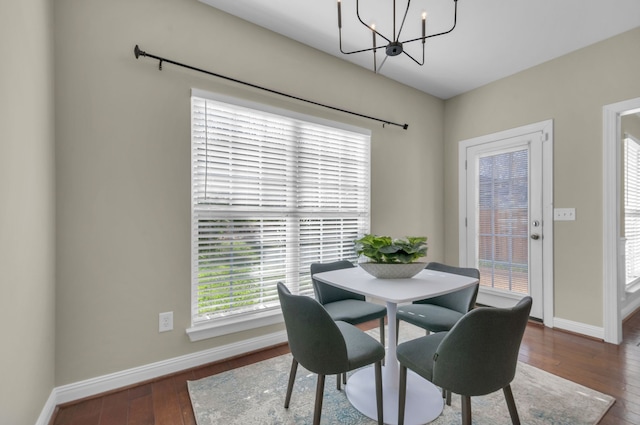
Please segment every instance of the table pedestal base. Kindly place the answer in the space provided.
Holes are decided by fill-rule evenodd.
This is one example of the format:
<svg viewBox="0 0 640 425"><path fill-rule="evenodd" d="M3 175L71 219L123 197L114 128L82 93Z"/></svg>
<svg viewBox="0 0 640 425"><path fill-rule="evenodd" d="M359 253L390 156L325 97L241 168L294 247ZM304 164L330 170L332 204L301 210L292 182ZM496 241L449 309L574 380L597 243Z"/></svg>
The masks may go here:
<svg viewBox="0 0 640 425"><path fill-rule="evenodd" d="M405 425L416 425L429 423L439 417L443 409L443 401L441 390L428 381L409 370L407 376L407 391L405 415ZM372 419L377 420L377 413L375 387L375 375L373 367L367 367L356 372L349 377L346 387L346 395L351 404L359 411ZM384 424L397 425L398 413L398 399L399 393L398 382L385 382L385 371L383 366L383 394Z"/></svg>

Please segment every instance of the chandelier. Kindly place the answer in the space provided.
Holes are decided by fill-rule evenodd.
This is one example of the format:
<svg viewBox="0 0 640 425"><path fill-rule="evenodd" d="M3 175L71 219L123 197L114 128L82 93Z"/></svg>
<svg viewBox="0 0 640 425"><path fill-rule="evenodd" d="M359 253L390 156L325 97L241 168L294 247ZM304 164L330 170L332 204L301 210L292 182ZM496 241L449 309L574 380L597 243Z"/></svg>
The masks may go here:
<svg viewBox="0 0 640 425"><path fill-rule="evenodd" d="M417 64L421 66L425 63L425 43L426 39L435 37L447 34L453 31L456 25L457 15L457 0L453 0L454 4L453 19L453 25L448 30L433 34L426 35L426 24L427 12L423 11L421 17L421 26L422 32L421 36L402 41L400 40L411 1L407 0L407 4L402 19L399 29L396 30L397 25L396 14L396 0L393 0L393 34L389 36L383 34L377 30L375 24L368 24L364 22L360 16L359 0L356 0L356 14L359 22L371 31L373 47L360 49L352 51L344 51L342 44L342 17L341 0L337 0L340 51L344 54L352 54L373 51L373 70L377 73L381 69L388 57L396 56L403 54L407 56ZM404 50L403 45L417 41L422 41L422 58L420 61ZM384 48L386 55L378 69L376 57L376 50ZM381 46L376 43L378 37L385 41Z"/></svg>

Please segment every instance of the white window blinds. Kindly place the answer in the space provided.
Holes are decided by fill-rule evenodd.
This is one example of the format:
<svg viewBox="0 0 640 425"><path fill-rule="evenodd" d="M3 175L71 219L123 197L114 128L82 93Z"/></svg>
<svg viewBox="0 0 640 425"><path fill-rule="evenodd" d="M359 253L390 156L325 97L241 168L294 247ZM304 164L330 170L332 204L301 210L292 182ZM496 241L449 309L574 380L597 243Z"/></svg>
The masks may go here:
<svg viewBox="0 0 640 425"><path fill-rule="evenodd" d="M309 269L311 262L326 262L341 259L356 260L353 240L369 230L370 135L302 119L293 113L266 111L205 98L193 95L192 100L192 320L194 325L222 317L242 316L279 307L276 285L281 280L295 293L313 295Z"/></svg>
<svg viewBox="0 0 640 425"><path fill-rule="evenodd" d="M626 243L625 247L626 269L626 284L634 284L640 277L640 145L638 141L630 136L624 138L624 202L625 224L625 235Z"/></svg>
<svg viewBox="0 0 640 425"><path fill-rule="evenodd" d="M478 242L479 268L481 272L481 285L493 288L525 294L529 293L528 271L529 171L529 149L518 149L484 156L479 159L478 194Z"/></svg>

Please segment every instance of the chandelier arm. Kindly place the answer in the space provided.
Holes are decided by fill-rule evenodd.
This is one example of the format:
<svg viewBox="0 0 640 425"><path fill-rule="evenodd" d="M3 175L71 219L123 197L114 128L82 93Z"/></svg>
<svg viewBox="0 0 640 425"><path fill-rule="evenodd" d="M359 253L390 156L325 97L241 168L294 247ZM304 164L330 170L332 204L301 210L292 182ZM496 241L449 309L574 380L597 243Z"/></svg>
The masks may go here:
<svg viewBox="0 0 640 425"><path fill-rule="evenodd" d="M376 71L375 69L375 73L379 73L386 62L386 60L387 60L389 56L385 55L385 56L380 66Z"/></svg>
<svg viewBox="0 0 640 425"><path fill-rule="evenodd" d="M394 35L395 39L394 41L399 41L406 19L408 12L410 6L411 0L407 0L407 5L400 28L398 31L397 36ZM394 11L395 9L395 0L394 1ZM394 21L394 25L395 27L395 23Z"/></svg>
<svg viewBox="0 0 640 425"><path fill-rule="evenodd" d="M340 24L339 27L339 48L341 53L346 54L351 54L377 50L378 49L386 47L384 46L375 46L371 48L362 49L348 52L344 51L342 45L342 28Z"/></svg>
<svg viewBox="0 0 640 425"><path fill-rule="evenodd" d="M454 0L455 5L454 14L454 21L452 27L448 30L436 34L432 34L427 36L414 38L414 39L407 40L402 42L404 44L409 43L420 40L424 41L425 40L429 38L435 37L447 34L451 32L455 29L457 22L457 1L459 0Z"/></svg>
<svg viewBox="0 0 640 425"><path fill-rule="evenodd" d="M358 19L361 24L385 40L389 43L393 42L387 38L387 37L380 33L374 28L367 24L361 19L359 11L359 0L356 0L356 14Z"/></svg>
<svg viewBox="0 0 640 425"><path fill-rule="evenodd" d="M346 54L351 54L365 52L377 50L386 48L386 46L377 46L374 48L369 48L346 52L341 49L341 53Z"/></svg>
<svg viewBox="0 0 640 425"><path fill-rule="evenodd" d="M417 64L420 66L423 66L424 64L424 49L423 51L423 55L422 62L417 61L415 58L405 51L401 52L407 56Z"/></svg>

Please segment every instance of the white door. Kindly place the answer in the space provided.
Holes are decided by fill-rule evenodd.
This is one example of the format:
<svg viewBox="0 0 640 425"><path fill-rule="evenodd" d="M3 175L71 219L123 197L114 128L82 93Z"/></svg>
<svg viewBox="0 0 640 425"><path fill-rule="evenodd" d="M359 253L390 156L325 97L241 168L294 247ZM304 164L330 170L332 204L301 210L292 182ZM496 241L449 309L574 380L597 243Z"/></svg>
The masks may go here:
<svg viewBox="0 0 640 425"><path fill-rule="evenodd" d="M532 317L543 319L545 300L544 296L545 262L544 247L550 245L543 243L546 237L551 237L552 219L545 216L543 145L549 139L549 130L539 130L525 127L461 142L460 154L465 168L461 183L461 214L464 218L461 230L461 264L478 268L481 274L478 303L493 306L510 306L525 295L533 297ZM545 231L545 223L548 223L549 232Z"/></svg>

